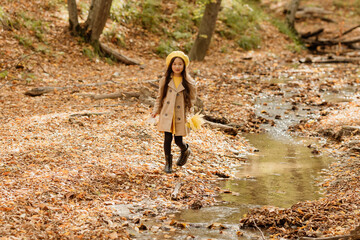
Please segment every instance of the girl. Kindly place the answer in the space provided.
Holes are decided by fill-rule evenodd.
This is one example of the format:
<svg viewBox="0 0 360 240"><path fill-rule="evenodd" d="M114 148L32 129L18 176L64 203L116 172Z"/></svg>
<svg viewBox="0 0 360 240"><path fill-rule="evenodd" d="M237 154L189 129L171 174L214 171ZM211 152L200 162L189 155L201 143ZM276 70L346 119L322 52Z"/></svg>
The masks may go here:
<svg viewBox="0 0 360 240"><path fill-rule="evenodd" d="M157 114L161 114L159 116L158 130L164 133L165 137L164 142L164 150L166 163L164 171L167 173L172 173L172 163L171 144L174 135L176 145L181 149L181 153L177 163L178 166L183 166L186 162L191 152L189 145L183 142L183 136L188 135L189 129L185 126L186 122L186 117L190 110L194 105L196 98L196 87L194 81L187 72L186 69L190 62L188 56L180 51L174 51L167 56L166 60L167 70L164 78L160 80L158 94L152 114L152 117L156 117Z"/></svg>

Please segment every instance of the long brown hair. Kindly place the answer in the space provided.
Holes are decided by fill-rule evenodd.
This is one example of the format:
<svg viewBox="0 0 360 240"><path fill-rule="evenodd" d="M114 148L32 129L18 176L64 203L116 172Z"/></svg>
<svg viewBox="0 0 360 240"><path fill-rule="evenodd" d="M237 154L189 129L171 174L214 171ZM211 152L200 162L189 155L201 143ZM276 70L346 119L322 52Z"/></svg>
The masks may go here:
<svg viewBox="0 0 360 240"><path fill-rule="evenodd" d="M187 76L185 63L183 59L181 58L179 58L183 61L184 67L183 71L181 73L183 81L182 80L182 85L183 85L185 89L184 94L185 110L189 110L191 106L190 105L190 89L189 85L190 85L189 81L186 76ZM165 98L167 93L168 87L168 85L172 78L173 73L172 66L173 63L177 57L173 57L175 58L172 58L165 74L165 84L163 90L161 102L163 105L163 101Z"/></svg>

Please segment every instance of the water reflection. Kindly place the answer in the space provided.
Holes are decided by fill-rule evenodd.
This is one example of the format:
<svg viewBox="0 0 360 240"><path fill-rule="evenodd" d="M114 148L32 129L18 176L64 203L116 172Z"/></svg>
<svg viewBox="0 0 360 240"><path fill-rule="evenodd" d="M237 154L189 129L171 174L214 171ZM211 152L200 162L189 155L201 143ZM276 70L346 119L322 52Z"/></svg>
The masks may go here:
<svg viewBox="0 0 360 240"><path fill-rule="evenodd" d="M226 182L221 186L239 194L233 195L225 194L221 196L224 200L241 204L269 205L281 207L288 207L300 201L311 200L316 199L320 197L319 188L316 183L316 179L319 175L320 171L327 166L331 160L326 156L317 156L312 154L310 149L302 144L276 139L266 134L255 135L254 134L246 136L253 145L260 150L259 152L249 157L250 163L241 167L236 175L238 179L230 180Z"/></svg>
<svg viewBox="0 0 360 240"><path fill-rule="evenodd" d="M229 224L236 224L243 215L248 212L249 208L258 207L266 205L281 207L288 207L300 201L313 200L321 197L320 188L316 182L322 169L328 166L332 159L325 155L315 155L311 153L312 149L308 148L304 142L300 139L293 139L290 141L286 138L280 138L267 134L249 134L245 136L253 146L260 151L249 157L249 162L238 168L235 179L223 181L220 188L231 190L232 193L223 193L220 198L228 203L215 207L206 208L198 210L186 210L179 213L177 217L183 221L202 223L219 222Z"/></svg>

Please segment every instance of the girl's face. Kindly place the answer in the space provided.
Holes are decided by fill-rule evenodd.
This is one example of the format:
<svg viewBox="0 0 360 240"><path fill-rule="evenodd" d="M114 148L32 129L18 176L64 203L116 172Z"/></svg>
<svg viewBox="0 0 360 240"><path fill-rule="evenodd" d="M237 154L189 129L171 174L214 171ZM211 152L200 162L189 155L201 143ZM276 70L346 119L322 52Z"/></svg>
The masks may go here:
<svg viewBox="0 0 360 240"><path fill-rule="evenodd" d="M175 58L175 59L172 65L172 71L173 71L175 75L180 75L184 69L184 63L182 59L180 58Z"/></svg>

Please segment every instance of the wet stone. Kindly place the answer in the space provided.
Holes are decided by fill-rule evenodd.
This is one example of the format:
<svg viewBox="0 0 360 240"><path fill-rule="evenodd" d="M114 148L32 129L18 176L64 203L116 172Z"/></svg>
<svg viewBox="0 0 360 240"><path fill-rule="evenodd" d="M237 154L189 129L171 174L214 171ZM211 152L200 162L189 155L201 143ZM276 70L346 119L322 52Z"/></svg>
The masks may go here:
<svg viewBox="0 0 360 240"><path fill-rule="evenodd" d="M114 212L114 214L119 216L129 218L132 213L130 211L128 206L124 204L120 204L116 205L110 206Z"/></svg>

